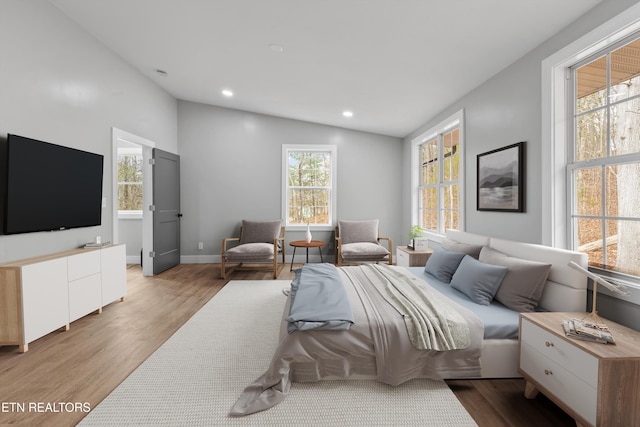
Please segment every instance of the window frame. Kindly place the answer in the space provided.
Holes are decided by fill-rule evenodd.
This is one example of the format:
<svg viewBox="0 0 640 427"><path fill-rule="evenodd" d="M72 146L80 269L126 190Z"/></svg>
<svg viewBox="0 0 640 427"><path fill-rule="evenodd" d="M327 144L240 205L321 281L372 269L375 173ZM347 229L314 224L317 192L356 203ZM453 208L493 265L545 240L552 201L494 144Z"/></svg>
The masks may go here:
<svg viewBox="0 0 640 427"><path fill-rule="evenodd" d="M567 144L568 157L566 166L567 216L568 247L573 250L579 250L579 241L576 220L581 218L601 221L600 237L604 239L607 234L607 222L612 221L640 221L640 216L629 217L611 216L607 211L606 203L608 195L606 188L607 176L606 169L632 163L640 163L640 152L613 155L611 144L611 108L640 98L639 94L620 100L612 100L610 95L611 89L611 54L630 43L639 39L640 32L636 32L609 45L569 67L569 77L567 81L567 103L568 109L567 116L571 118L571 126L568 127ZM578 79L577 77L578 69L601 58L605 58L606 68L605 88L606 94L604 104L585 111L577 112L576 97ZM606 125L606 138L603 156L589 159L577 159L576 144L576 122L580 117L599 111L604 112ZM601 173L601 193L599 214L585 214L577 212L577 202L576 173L591 169L599 169ZM590 264L589 268L601 274L632 277L636 276L609 269L602 268ZM607 264L607 251L603 250L603 264Z"/></svg>
<svg viewBox="0 0 640 427"><path fill-rule="evenodd" d="M423 187L420 179L422 168L420 150L423 144L438 138L439 166L443 160L443 151L442 136L458 127L459 133L460 167L458 178L455 182L458 186L459 206L459 226L462 231L466 230L465 213L465 202L466 198L465 183L465 154L464 109L461 109L434 126L420 134L411 141L411 224L417 224L421 226L421 191ZM443 182L443 167L439 167L437 189L438 187L438 200L437 231L425 230L426 234L441 236L445 235L442 213L443 212L441 191L444 186L452 185L454 181Z"/></svg>
<svg viewBox="0 0 640 427"><path fill-rule="evenodd" d="M135 155L136 157L140 157L140 161L141 161L144 169L144 160L142 147L137 148L127 147L118 147L117 151L116 168L116 190L115 194L119 196L119 189L120 185L125 183L117 180L118 174L118 168L119 162L118 158L122 155ZM143 215L143 210L123 210L119 209L119 199L114 202L116 203L118 219L142 219ZM141 180L140 185L143 186L143 182ZM142 169L140 173L143 173Z"/></svg>
<svg viewBox="0 0 640 427"><path fill-rule="evenodd" d="M286 230L291 231L295 231L306 230L308 224L295 224L289 223L289 190L288 161L290 152L328 152L330 155L330 168L331 184L329 187L330 194L329 201L329 220L327 224L309 224L310 229L318 231L333 231L337 215L337 145L321 144L316 145L306 144L282 144L282 216Z"/></svg>
<svg viewBox="0 0 640 427"><path fill-rule="evenodd" d="M556 52L542 61L542 138L541 142L542 186L542 243L549 246L569 249L569 235L566 222L567 215L566 168L568 157L568 135L567 124L572 122L572 118L568 116L568 103L572 102L566 90L566 82L570 67L607 46L615 43L640 30L640 3L631 7L572 43Z"/></svg>
<svg viewBox="0 0 640 427"><path fill-rule="evenodd" d="M541 175L542 181L542 243L549 246L567 249L571 247L569 224L567 220L571 205L567 188L567 180L569 176L566 170L570 154L569 133L567 126L573 124L573 118L569 113L569 104L573 104L572 94L567 93L567 83L571 67L584 59L640 30L640 4L636 4L596 28L543 60L541 65L542 71L541 97L542 101ZM630 277L613 272L601 270L602 275L624 282L629 287L640 289L640 280L634 276ZM606 293L621 299L640 304L640 292L625 297L599 289L598 292Z"/></svg>

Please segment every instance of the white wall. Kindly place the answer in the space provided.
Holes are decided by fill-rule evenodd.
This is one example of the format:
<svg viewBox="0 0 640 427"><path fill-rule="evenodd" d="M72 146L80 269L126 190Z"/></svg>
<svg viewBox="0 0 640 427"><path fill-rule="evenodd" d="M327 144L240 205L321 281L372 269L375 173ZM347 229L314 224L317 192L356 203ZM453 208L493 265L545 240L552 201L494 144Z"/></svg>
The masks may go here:
<svg viewBox="0 0 640 427"><path fill-rule="evenodd" d="M182 249L183 258L191 262L219 259L222 238L237 236L241 219L281 219L281 144L333 144L337 146L338 170L338 219L379 219L381 235L390 236L398 243L403 240L401 193L402 177L402 139L354 131L322 125L183 101L178 102L178 130L181 157ZM315 232L313 237L329 243L334 238L330 232ZM303 232L287 232L286 241L303 239ZM204 242L204 249L199 251L196 244L200 241ZM323 253L333 254L333 250L327 245ZM287 253L292 249L287 245Z"/></svg>
<svg viewBox="0 0 640 427"><path fill-rule="evenodd" d="M44 0L1 0L0 5L0 138L5 139L8 132L57 144L102 154L105 160L103 194L107 199L107 205L102 211L102 226L54 232L45 232L6 236L0 235L0 262L64 250L80 246L100 235L107 241L112 237L112 218L111 127L114 126L154 141L157 147L177 153L177 101L110 51Z"/></svg>

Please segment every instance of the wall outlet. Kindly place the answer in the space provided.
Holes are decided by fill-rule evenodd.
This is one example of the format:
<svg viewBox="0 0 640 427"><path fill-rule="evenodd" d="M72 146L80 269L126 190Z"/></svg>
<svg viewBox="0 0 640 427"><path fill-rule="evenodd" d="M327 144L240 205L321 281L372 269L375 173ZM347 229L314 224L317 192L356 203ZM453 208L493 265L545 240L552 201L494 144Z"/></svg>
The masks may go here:
<svg viewBox="0 0 640 427"><path fill-rule="evenodd" d="M198 242L198 250L202 250L203 248L203 242Z"/></svg>

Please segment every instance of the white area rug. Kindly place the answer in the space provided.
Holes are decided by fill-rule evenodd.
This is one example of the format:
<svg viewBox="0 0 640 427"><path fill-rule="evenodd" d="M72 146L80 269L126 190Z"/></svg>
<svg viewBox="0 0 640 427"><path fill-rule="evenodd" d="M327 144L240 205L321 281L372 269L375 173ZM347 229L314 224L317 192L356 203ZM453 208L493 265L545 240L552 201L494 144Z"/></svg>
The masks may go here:
<svg viewBox="0 0 640 427"><path fill-rule="evenodd" d="M228 417L227 413L246 385L266 371L276 344L285 298L281 290L289 285L289 281L231 281L162 346L81 421L80 426L348 426L410 426L476 426L476 424L444 382L432 380L413 380L395 388L373 381L327 381L316 383L294 383L284 402L266 411L240 418Z"/></svg>

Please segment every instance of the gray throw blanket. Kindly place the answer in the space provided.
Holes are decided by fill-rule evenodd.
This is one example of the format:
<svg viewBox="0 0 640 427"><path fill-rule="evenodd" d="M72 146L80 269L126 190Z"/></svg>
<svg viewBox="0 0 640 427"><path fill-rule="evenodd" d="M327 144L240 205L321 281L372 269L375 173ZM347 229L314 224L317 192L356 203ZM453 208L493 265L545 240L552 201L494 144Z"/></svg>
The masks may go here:
<svg viewBox="0 0 640 427"><path fill-rule="evenodd" d="M385 265L362 265L362 270L383 297L389 303L403 316L411 342L418 349L428 349L440 351L462 349L469 348L471 341L469 328L464 318L447 298L429 286L423 284L413 275L403 269Z"/></svg>
<svg viewBox="0 0 640 427"><path fill-rule="evenodd" d="M291 284L291 304L289 316L285 319L288 323L288 333L297 330L347 330L353 323L354 319L351 307L338 271L333 264L305 264L302 268L295 271L295 277Z"/></svg>

